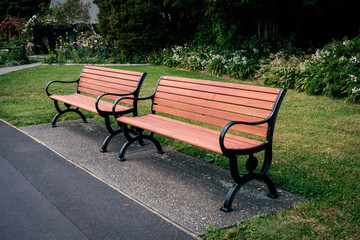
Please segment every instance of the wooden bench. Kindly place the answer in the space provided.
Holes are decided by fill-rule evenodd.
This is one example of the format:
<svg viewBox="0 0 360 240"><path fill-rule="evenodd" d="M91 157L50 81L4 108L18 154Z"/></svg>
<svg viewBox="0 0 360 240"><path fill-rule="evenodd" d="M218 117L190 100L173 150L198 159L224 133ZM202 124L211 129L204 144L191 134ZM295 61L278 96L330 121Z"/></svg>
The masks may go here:
<svg viewBox="0 0 360 240"><path fill-rule="evenodd" d="M137 101L152 99L152 108L150 113L142 116L126 116L114 112L117 121L121 123L127 141L123 146L119 155L119 161L125 160L125 151L133 142L144 139L148 139L154 143L159 153L164 153L160 144L153 136L154 132L181 141L224 155L229 159L230 173L235 182L226 197L222 211L227 212L232 211L232 202L239 189L246 183L254 179L258 179L265 182L269 190L268 196L274 198L278 197L277 191L274 184L267 175L271 165L273 136L276 117L287 89L279 89L230 83L166 76L161 76L155 91L152 95L146 98L138 98ZM249 155L246 165L248 173L242 176L238 173L238 155ZM258 165L258 160L253 154L265 150L265 157L260 171L255 171ZM135 127L137 135L129 135L128 125ZM128 97L123 97L115 101L114 109L118 102L133 99ZM187 119L194 123L182 121ZM144 135L143 130L150 131ZM161 117L155 113L162 113Z"/></svg>
<svg viewBox="0 0 360 240"><path fill-rule="evenodd" d="M133 100L124 100L125 106L118 105L116 109L113 110L113 102L121 96L130 96L137 98L143 81L147 73L129 71L107 68L91 66L85 66L82 71L79 78L74 81L59 81L57 80L49 82L46 87L47 94L54 102L55 107L58 112L54 117L51 125L55 128L58 118L63 114L69 112L74 112L79 114L85 123L87 122L86 118L79 110L80 108L104 117L106 127L110 134L104 140L101 150L103 152L107 152L107 147L110 141L114 136L122 131L121 127L117 129L113 129L110 123L110 117L114 113L123 114L129 112L133 112L136 116L137 110L137 101ZM53 94L49 92L49 87L55 83L72 83L77 84L77 91L74 93L65 95ZM65 109L60 109L58 101L65 103Z"/></svg>

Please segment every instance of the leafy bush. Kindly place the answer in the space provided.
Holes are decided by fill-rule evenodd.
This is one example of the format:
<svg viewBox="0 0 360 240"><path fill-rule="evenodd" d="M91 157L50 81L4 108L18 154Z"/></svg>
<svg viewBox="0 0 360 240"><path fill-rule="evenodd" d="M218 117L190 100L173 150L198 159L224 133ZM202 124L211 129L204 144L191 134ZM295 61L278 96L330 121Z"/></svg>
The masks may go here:
<svg viewBox="0 0 360 240"><path fill-rule="evenodd" d="M289 88L295 88L300 91L304 91L310 94L317 95L325 95L338 98L345 98L350 101L355 102L360 102L360 83L357 78L360 77L360 39L357 37L351 40L345 40L340 42L334 41L328 44L322 49L317 50L314 54L295 60L287 60L277 56L267 65L263 65L260 71L263 75L265 84Z"/></svg>
<svg viewBox="0 0 360 240"><path fill-rule="evenodd" d="M137 0L129 1L107 0L96 0L95 3L99 6L98 22L99 20L98 26L100 33L109 45L116 46L125 51L132 58L136 55L144 55L157 50L165 45L165 23L161 8L162 4L154 0Z"/></svg>
<svg viewBox="0 0 360 240"><path fill-rule="evenodd" d="M53 23L57 26L75 26L79 24L80 23L85 24L89 24L90 20L89 8L91 7L89 3L83 2L80 0L66 0L64 3L58 2L56 6L52 8L51 9L51 14L53 18Z"/></svg>

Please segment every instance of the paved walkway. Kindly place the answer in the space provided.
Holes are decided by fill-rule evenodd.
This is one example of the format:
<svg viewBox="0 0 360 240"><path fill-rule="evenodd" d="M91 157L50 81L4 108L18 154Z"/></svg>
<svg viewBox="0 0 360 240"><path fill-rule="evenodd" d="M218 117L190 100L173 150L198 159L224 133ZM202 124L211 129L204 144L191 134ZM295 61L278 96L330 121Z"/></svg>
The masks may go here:
<svg viewBox="0 0 360 240"><path fill-rule="evenodd" d="M0 239L60 239L127 239L131 240L138 239L195 239L195 236L187 233L153 212L147 209L120 193L102 181L73 164L17 129L0 120Z"/></svg>
<svg viewBox="0 0 360 240"><path fill-rule="evenodd" d="M11 67L6 67L0 68L0 75L15 71L16 71L28 68L38 66L42 64L43 63L33 63L31 64L23 65Z"/></svg>

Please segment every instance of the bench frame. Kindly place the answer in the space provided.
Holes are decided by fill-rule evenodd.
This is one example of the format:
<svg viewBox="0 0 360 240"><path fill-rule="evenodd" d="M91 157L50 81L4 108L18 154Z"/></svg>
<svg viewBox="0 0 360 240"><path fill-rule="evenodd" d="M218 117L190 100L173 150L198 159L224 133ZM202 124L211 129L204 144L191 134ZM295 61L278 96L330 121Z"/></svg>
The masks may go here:
<svg viewBox="0 0 360 240"><path fill-rule="evenodd" d="M109 134L105 139L100 150L102 152L107 152L107 147L111 139L116 135L122 132L121 124L117 123L120 128L114 129L111 125L110 120L110 116L114 115L114 112L121 114L133 113L133 116L137 116L137 100L134 100L138 97L140 90L141 86L147 74L144 72L139 79L138 83L136 87L133 91L126 93L122 94L112 93L102 93L96 98L95 107L97 111L98 115L102 116L105 120L105 125L107 130ZM111 95L117 97L133 95L134 99L132 103L132 107L127 110L123 111L118 111L114 109L111 111L102 111L99 106L100 101L105 97ZM66 109L61 109L57 100L52 99L54 102L54 106L58 113L54 117L51 124L52 127L56 127L56 123L59 117L64 114L68 112L73 112L78 114L82 119L84 123L88 123L87 119L83 113L79 111L79 107L64 103ZM77 80L71 81L67 81L55 80L48 83L46 87L46 91L48 98L53 94L48 91L51 84L58 83L63 83L67 84L76 83L77 85L77 89L76 93L82 93L79 89L79 84L81 76L84 70L88 66L84 66L84 67ZM141 140L138 144L142 144Z"/></svg>
<svg viewBox="0 0 360 240"><path fill-rule="evenodd" d="M272 152L273 136L276 118L281 104L286 93L287 89L281 89L273 105L272 110L269 115L265 119L256 122L234 121L228 122L221 130L219 138L219 142L221 149L223 155L229 159L230 172L232 177L235 182L229 191L225 199L223 207L219 208L222 212L232 212L232 203L239 189L248 182L255 179L263 181L267 185L269 192L267 196L271 198L276 198L279 196L276 189L275 185L267 175L272 162ZM226 148L224 143L228 130L233 126L239 124L253 126L263 124L267 124L266 140L261 144L253 148L241 149L230 149ZM121 148L118 160L121 161L125 161L125 154L127 149L132 143L146 139L151 141L156 147L158 153L162 154L164 152L160 143L153 137L155 133L150 130L148 134L143 134L143 130L138 127L132 128L128 128L128 124L121 123L124 135L127 141ZM250 155L246 162L246 168L248 173L244 175L240 175L238 169L238 162L237 158L241 155ZM162 75L153 94L147 97L134 99L138 101L148 100L152 100L152 107L150 112L144 116L157 113L153 109L155 96L160 82L163 77ZM252 154L265 151L265 158L261 170L258 172L254 172L258 165L258 159ZM125 99L133 99L129 97L123 97L116 100L113 108L114 110L117 103ZM123 115L114 112L114 115L117 120L121 122L121 116ZM133 135L133 130L134 129L137 134Z"/></svg>

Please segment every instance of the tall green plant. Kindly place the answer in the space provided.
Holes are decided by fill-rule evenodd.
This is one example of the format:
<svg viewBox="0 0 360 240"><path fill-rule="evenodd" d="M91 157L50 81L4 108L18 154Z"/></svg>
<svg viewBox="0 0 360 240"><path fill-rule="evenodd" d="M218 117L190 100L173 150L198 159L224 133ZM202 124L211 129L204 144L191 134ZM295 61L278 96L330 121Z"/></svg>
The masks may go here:
<svg viewBox="0 0 360 240"><path fill-rule="evenodd" d="M78 24L88 24L90 23L90 19L89 8L91 7L89 3L84 2L80 0L66 0L64 3L58 2L56 6L54 6L51 10L51 14L54 20L54 25L59 26L74 26Z"/></svg>
<svg viewBox="0 0 360 240"><path fill-rule="evenodd" d="M161 14L161 4L159 1L151 0L119 0L96 0L95 2L99 8L99 12L98 16L99 26L98 26L100 33L107 42L127 52L127 54L132 55L148 53L154 50L158 50L166 43L165 34L166 27L165 29L164 15Z"/></svg>

